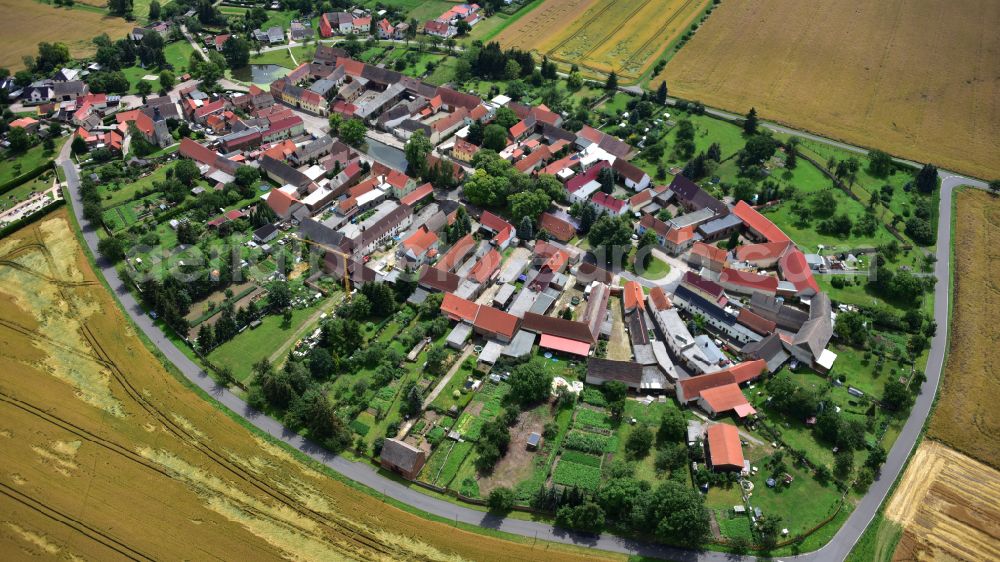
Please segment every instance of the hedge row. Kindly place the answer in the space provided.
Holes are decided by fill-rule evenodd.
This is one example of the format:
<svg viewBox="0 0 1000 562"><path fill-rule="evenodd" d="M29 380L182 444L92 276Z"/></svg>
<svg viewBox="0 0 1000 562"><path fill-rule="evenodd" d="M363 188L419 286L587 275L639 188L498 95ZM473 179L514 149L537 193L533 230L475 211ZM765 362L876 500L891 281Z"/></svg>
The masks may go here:
<svg viewBox="0 0 1000 562"><path fill-rule="evenodd" d="M52 167L54 160L50 160L31 170L0 184L0 194L10 191L20 185L36 178Z"/></svg>

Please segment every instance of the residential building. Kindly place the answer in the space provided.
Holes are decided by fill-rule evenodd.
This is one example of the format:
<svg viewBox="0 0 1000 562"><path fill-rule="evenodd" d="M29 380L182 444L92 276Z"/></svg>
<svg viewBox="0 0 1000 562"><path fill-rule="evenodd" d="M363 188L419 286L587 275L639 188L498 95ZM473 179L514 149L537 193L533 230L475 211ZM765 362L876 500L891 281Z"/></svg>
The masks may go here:
<svg viewBox="0 0 1000 562"><path fill-rule="evenodd" d="M711 469L717 471L742 471L744 467L744 458L738 429L733 425L722 423L717 423L709 426L706 432L706 458Z"/></svg>

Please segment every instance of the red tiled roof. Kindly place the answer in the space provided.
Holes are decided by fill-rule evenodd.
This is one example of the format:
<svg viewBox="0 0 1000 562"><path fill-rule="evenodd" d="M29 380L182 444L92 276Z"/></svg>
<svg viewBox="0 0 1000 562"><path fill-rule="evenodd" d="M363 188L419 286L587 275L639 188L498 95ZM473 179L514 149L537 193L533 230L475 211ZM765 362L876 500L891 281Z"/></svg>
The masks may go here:
<svg viewBox="0 0 1000 562"><path fill-rule="evenodd" d="M744 201L740 200L732 209L732 213L738 216L744 223L748 227L757 232L770 242L790 242L790 238L783 233L776 225Z"/></svg>
<svg viewBox="0 0 1000 562"><path fill-rule="evenodd" d="M672 308L672 305L664 290L658 286L651 289L650 288L649 297L654 308L659 311L666 310Z"/></svg>
<svg viewBox="0 0 1000 562"><path fill-rule="evenodd" d="M738 314L737 321L760 335L766 335L772 333L776 328L776 323L766 319L754 313L746 308L742 308Z"/></svg>
<svg viewBox="0 0 1000 562"><path fill-rule="evenodd" d="M515 139L519 137L527 131L527 123L523 120L510 127L509 132L511 136Z"/></svg>
<svg viewBox="0 0 1000 562"><path fill-rule="evenodd" d="M292 196L276 188L273 188L268 196L267 201L268 206L278 215L287 217L289 213L289 209L293 203L297 202L298 200Z"/></svg>
<svg viewBox="0 0 1000 562"><path fill-rule="evenodd" d="M726 250L701 242L696 242L692 245L691 254L700 256L714 262L722 264L726 263L728 254Z"/></svg>
<svg viewBox="0 0 1000 562"><path fill-rule="evenodd" d="M629 204L634 210L640 208L652 200L653 193L653 189L644 189L628 199Z"/></svg>
<svg viewBox="0 0 1000 562"><path fill-rule="evenodd" d="M501 254L495 249L491 249L475 264L469 272L469 277L481 284L485 283L498 270L502 260Z"/></svg>
<svg viewBox="0 0 1000 562"><path fill-rule="evenodd" d="M448 271L454 269L467 254L475 242L471 234L467 234L453 245L435 265L436 268Z"/></svg>
<svg viewBox="0 0 1000 562"><path fill-rule="evenodd" d="M725 369L725 371L731 373L734 377L737 384L749 382L757 378L766 370L767 366L766 362L762 359L756 359L742 362Z"/></svg>
<svg viewBox="0 0 1000 562"><path fill-rule="evenodd" d="M629 280L624 287L624 301L626 310L630 310L637 307L643 310L645 309L645 302L642 287L638 282Z"/></svg>
<svg viewBox="0 0 1000 562"><path fill-rule="evenodd" d="M428 182L420 186L410 193L403 197L400 201L403 204L412 206L429 195L433 193L433 188L432 183Z"/></svg>
<svg viewBox="0 0 1000 562"><path fill-rule="evenodd" d="M539 343L540 347L557 351L585 357L589 355L591 344L584 342L543 333Z"/></svg>
<svg viewBox="0 0 1000 562"><path fill-rule="evenodd" d="M606 208L617 214L626 206L627 202L616 198L611 195L599 191L593 195L592 200L595 204Z"/></svg>
<svg viewBox="0 0 1000 562"><path fill-rule="evenodd" d="M420 226L413 234L403 241L404 247L419 256L424 253L434 244L439 240L437 235L433 232L429 231L425 226Z"/></svg>
<svg viewBox="0 0 1000 562"><path fill-rule="evenodd" d="M563 242L567 242L573 238L576 234L576 230L574 226L568 222L555 216L547 212L543 212L539 219L539 229L548 233L557 239Z"/></svg>
<svg viewBox="0 0 1000 562"><path fill-rule="evenodd" d="M736 381L735 376L728 370L723 370L713 373L695 376L679 380L678 384L682 392L685 404L694 401L701 397L703 391L720 386L727 385L735 385Z"/></svg>
<svg viewBox="0 0 1000 562"><path fill-rule="evenodd" d="M472 301L457 296L452 293L445 293L440 308L441 312L453 320L463 320L471 323L475 321L479 309L479 305Z"/></svg>
<svg viewBox="0 0 1000 562"><path fill-rule="evenodd" d="M666 237L670 230L670 227L665 222L660 220L651 214L642 214L639 223L644 229L651 229L660 236Z"/></svg>
<svg viewBox="0 0 1000 562"><path fill-rule="evenodd" d="M551 154L548 146L542 146L533 150L532 153L515 163L515 168L519 171L523 173L527 172L536 165L543 160L549 158Z"/></svg>
<svg viewBox="0 0 1000 562"><path fill-rule="evenodd" d="M385 181L395 188L400 189L405 187L410 178L404 173L397 170L390 170L386 176Z"/></svg>
<svg viewBox="0 0 1000 562"><path fill-rule="evenodd" d="M24 117L15 120L9 123L10 128L17 127L25 128L38 123L38 120L34 119L30 117Z"/></svg>
<svg viewBox="0 0 1000 562"><path fill-rule="evenodd" d="M723 413L731 410L744 411L742 407L749 407L749 413L755 413L737 384L729 384L707 389L701 392L701 397L709 408L715 413ZM739 413L739 417L745 417L746 413Z"/></svg>
<svg viewBox="0 0 1000 562"><path fill-rule="evenodd" d="M676 245L683 244L694 237L695 229L694 225L682 228L671 228L666 235L666 240Z"/></svg>
<svg viewBox="0 0 1000 562"><path fill-rule="evenodd" d="M576 155L569 155L549 164L544 168L542 169L541 173L548 174L556 174L561 171L576 164L579 161Z"/></svg>
<svg viewBox="0 0 1000 562"><path fill-rule="evenodd" d="M738 430L734 425L719 423L710 426L706 432L709 454L709 460L712 466L735 467L742 469L744 465L744 458Z"/></svg>
<svg viewBox="0 0 1000 562"><path fill-rule="evenodd" d="M515 316L490 306L482 305L479 310L474 323L474 326L479 329L504 336L507 338L512 338L517 328L519 319Z"/></svg>
<svg viewBox="0 0 1000 562"><path fill-rule="evenodd" d="M723 268L721 273L719 282L724 286L728 285L726 284L739 286L771 294L777 293L778 278L771 275L764 275L745 271L741 271L730 268Z"/></svg>
<svg viewBox="0 0 1000 562"><path fill-rule="evenodd" d="M195 109L194 114L196 118L202 117L223 109L226 103L226 99L220 99L201 106Z"/></svg>
<svg viewBox="0 0 1000 562"><path fill-rule="evenodd" d="M803 253L795 247L792 250L783 255L779 262L779 268L784 279L795 285L797 293L800 294L811 292L814 294L820 291L819 287L807 262Z"/></svg>
<svg viewBox="0 0 1000 562"><path fill-rule="evenodd" d="M791 243L786 241L781 241L777 242L770 242L738 246L735 250L737 261L743 261L760 262L758 261L771 262L776 261L781 258L791 245Z"/></svg>
<svg viewBox="0 0 1000 562"><path fill-rule="evenodd" d="M573 193L591 181L596 179L601 169L609 167L610 165L607 161L601 160L592 166L586 171L571 178L564 184L568 192Z"/></svg>
<svg viewBox="0 0 1000 562"><path fill-rule="evenodd" d="M498 233L511 225L506 221L498 216L488 211L483 211L480 217L479 221L482 226L496 233Z"/></svg>

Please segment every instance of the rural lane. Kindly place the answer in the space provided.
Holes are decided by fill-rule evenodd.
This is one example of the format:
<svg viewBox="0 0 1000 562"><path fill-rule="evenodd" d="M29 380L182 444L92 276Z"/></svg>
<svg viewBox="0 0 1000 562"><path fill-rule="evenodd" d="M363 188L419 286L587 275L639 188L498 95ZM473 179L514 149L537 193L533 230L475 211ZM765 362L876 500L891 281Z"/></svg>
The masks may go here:
<svg viewBox="0 0 1000 562"><path fill-rule="evenodd" d="M183 375L227 408L244 418L256 427L350 479L405 504L446 519L523 536L617 552L683 561L729 562L755 560L754 556L741 556L709 551L693 551L627 539L606 533L596 536L572 532L541 522L500 517L438 499L378 474L371 464L354 462L331 454L262 413L248 406L244 400L216 382L173 344L145 313L112 264L100 257L97 251L98 237L96 227L83 217L79 171L69 154L69 143L65 143L56 162L64 168L69 190L69 199L87 245L110 288L131 319ZM811 562L843 559L850 551L872 519L910 454L931 407L940 378L946 350L949 303L951 201L954 188L963 184L985 189L984 182L942 172L937 252L934 318L939 328L932 341L926 370L927 379L908 419L888 457L881 474L832 540L819 551L784 558Z"/></svg>

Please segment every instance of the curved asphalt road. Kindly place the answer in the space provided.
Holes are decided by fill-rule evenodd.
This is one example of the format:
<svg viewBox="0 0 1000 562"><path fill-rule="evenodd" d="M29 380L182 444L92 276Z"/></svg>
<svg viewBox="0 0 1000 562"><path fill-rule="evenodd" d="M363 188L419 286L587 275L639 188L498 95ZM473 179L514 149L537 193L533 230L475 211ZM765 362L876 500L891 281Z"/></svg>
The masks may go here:
<svg viewBox="0 0 1000 562"><path fill-rule="evenodd" d="M331 454L285 427L275 420L249 407L242 399L216 383L172 343L144 312L132 294L123 283L114 266L98 256L97 247L98 237L94 226L82 216L79 170L69 157L69 143L65 143L57 162L65 170L72 206L88 246L110 287L132 320L175 366L186 377L226 407L242 416L256 427L328 466L344 476L408 505L444 518L514 534L556 542L573 544L611 551L684 561L724 562L737 560L750 562L757 559L751 556L738 556L709 551L692 551L624 539L610 534L588 536L559 529L546 523L504 518L450 503L430 496L379 475L370 464L352 462ZM985 189L985 182L942 172L937 249L935 301L934 316L939 329L932 340L926 371L927 377L907 422L890 452L881 474L832 540L819 551L785 558L804 561L841 560L846 557L868 525L900 472L914 445L932 405L941 374L946 351L949 302L951 200L954 188L963 184Z"/></svg>

